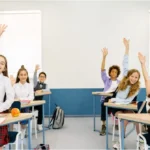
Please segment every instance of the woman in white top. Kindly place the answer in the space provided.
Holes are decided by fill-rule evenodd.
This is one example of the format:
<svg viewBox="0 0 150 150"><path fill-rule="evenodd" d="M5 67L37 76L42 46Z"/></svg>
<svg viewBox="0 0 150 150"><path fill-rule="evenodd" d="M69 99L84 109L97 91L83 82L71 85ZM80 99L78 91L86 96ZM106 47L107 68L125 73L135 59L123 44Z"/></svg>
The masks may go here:
<svg viewBox="0 0 150 150"><path fill-rule="evenodd" d="M5 57L1 55L0 56L0 113L4 112L8 112L7 111L11 106L14 100L14 96L13 89L11 85L11 83L8 77L7 66L7 61ZM7 126L3 126L1 127L0 128L0 150L2 150L3 145L7 145L5 144L9 143L8 131L8 127Z"/></svg>
<svg viewBox="0 0 150 150"><path fill-rule="evenodd" d="M7 59L2 55L0 55L0 113L4 112L8 112L7 111L11 106L14 100L14 96L13 89L11 85L10 81L8 77L7 63ZM4 126L0 127L0 150L2 150L2 147L8 143L9 143L8 131L8 127L7 126ZM7 26L5 25L1 25L0 23L0 37L5 30Z"/></svg>
<svg viewBox="0 0 150 150"><path fill-rule="evenodd" d="M34 98L34 94L33 87L30 83L29 81L28 72L24 67L25 66L21 66L21 67L18 72L17 75L16 82L13 86L15 95L15 99L20 100L28 100L32 101ZM26 127L27 121L23 121L21 122L22 132L23 136L22 134L23 137L25 133L25 129ZM25 109L21 109L21 112L29 112L29 108L23 108Z"/></svg>

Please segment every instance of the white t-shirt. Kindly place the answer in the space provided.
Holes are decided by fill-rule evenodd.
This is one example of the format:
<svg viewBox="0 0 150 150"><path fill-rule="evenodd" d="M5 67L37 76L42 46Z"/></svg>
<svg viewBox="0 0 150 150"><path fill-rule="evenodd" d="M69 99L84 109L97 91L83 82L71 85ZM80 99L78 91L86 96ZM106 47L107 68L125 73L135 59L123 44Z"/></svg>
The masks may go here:
<svg viewBox="0 0 150 150"><path fill-rule="evenodd" d="M1 72L0 75L0 112L2 112L10 108L12 104L14 101L14 95L12 86L9 78L4 76ZM5 94L6 92L6 101L4 102L3 103Z"/></svg>
<svg viewBox="0 0 150 150"><path fill-rule="evenodd" d="M118 85L118 81L116 80L117 81L112 81L112 83L110 87L106 92L105 90L106 93L110 93L115 91Z"/></svg>
<svg viewBox="0 0 150 150"><path fill-rule="evenodd" d="M19 81L18 83L14 84L13 89L14 87L15 99L26 100L33 100L34 99L34 95L33 86L29 83L26 82L25 84L21 84Z"/></svg>

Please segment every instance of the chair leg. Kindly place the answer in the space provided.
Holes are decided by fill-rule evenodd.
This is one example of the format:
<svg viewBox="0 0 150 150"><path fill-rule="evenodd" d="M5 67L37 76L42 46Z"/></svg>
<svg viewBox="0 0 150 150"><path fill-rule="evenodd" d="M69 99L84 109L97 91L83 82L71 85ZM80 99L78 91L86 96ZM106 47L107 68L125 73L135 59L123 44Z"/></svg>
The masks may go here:
<svg viewBox="0 0 150 150"><path fill-rule="evenodd" d="M17 147L14 149L18 150L19 148L19 137L21 137L21 132L19 132L16 137L15 147Z"/></svg>
<svg viewBox="0 0 150 150"><path fill-rule="evenodd" d="M21 150L23 150L23 139L21 139Z"/></svg>
<svg viewBox="0 0 150 150"><path fill-rule="evenodd" d="M119 132L119 136L120 148L121 150L121 123L119 118L118 117L118 122Z"/></svg>
<svg viewBox="0 0 150 150"><path fill-rule="evenodd" d="M136 146L136 150L139 150L139 135L137 135L137 139L136 144L137 142Z"/></svg>
<svg viewBox="0 0 150 150"><path fill-rule="evenodd" d="M35 137L37 140L37 126L36 117L34 117L34 124L35 128L34 126L35 130Z"/></svg>
<svg viewBox="0 0 150 150"><path fill-rule="evenodd" d="M112 137L112 141L114 141L115 132L115 128L116 118L114 115L113 122L113 132Z"/></svg>

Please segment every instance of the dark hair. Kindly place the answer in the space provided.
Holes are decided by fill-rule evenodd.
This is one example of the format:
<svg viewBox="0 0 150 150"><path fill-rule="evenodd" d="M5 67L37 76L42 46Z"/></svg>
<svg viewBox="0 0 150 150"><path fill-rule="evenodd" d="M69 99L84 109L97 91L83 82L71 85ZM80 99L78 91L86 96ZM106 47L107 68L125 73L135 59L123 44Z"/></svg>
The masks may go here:
<svg viewBox="0 0 150 150"><path fill-rule="evenodd" d="M150 98L150 94L148 94L148 98Z"/></svg>
<svg viewBox="0 0 150 150"><path fill-rule="evenodd" d="M8 66L6 57L2 55L0 55L0 57L4 58L5 62L5 67L3 72L2 72L4 76L7 76L8 78Z"/></svg>
<svg viewBox="0 0 150 150"><path fill-rule="evenodd" d="M108 73L110 77L111 70L112 71L114 69L118 70L117 71L117 77L120 75L121 71L120 72L120 67L116 65L114 65L110 67Z"/></svg>
<svg viewBox="0 0 150 150"><path fill-rule="evenodd" d="M47 76L45 72L40 72L39 74L39 78L41 74L45 75L45 79Z"/></svg>
<svg viewBox="0 0 150 150"><path fill-rule="evenodd" d="M23 64L20 69L18 71L16 79L16 83L18 83L20 81L19 77L18 77L21 71L26 71L27 75L27 79L26 82L30 83L28 75L28 72L25 68Z"/></svg>

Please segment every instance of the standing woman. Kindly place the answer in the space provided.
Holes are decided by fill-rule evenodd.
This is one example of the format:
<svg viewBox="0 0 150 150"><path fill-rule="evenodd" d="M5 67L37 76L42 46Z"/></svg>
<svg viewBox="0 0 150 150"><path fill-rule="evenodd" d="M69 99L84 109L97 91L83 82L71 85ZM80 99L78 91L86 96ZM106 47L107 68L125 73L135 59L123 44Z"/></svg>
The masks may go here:
<svg viewBox="0 0 150 150"><path fill-rule="evenodd" d="M4 112L8 112L7 111L11 106L14 100L14 96L13 89L11 85L11 83L8 77L8 74L7 61L6 57L2 55L0 55L0 107L1 105L0 109L0 113ZM7 125L5 126L0 127L0 150L2 150L4 145L8 144L9 142L8 130L8 126ZM5 30L7 26L5 25L0 25L0 37Z"/></svg>

